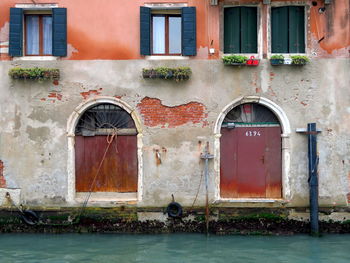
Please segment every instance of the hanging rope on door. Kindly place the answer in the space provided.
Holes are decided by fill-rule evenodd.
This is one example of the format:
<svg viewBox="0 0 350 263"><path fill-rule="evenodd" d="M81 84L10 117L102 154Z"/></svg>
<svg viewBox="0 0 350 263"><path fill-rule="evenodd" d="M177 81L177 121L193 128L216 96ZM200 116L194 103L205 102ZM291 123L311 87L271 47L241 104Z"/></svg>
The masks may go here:
<svg viewBox="0 0 350 263"><path fill-rule="evenodd" d="M107 142L107 146L102 158L102 159L98 167L97 171L89 188L88 194L87 195L84 201L80 211L76 219L78 219L79 220L81 216L82 216L84 211L91 196L91 194L97 178L99 174L108 151L110 147L113 142L113 140L117 138L117 130L115 127L112 132L108 134L106 138ZM117 152L117 147L116 150Z"/></svg>

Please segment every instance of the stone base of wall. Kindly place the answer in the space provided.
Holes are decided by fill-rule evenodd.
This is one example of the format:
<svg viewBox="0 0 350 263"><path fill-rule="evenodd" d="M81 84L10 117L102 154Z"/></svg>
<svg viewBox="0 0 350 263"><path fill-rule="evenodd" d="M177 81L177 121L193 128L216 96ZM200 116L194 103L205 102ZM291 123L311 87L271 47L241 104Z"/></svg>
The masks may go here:
<svg viewBox="0 0 350 263"><path fill-rule="evenodd" d="M185 209L182 218L170 218L165 211L159 208L143 208L129 207L107 208L86 208L80 216L81 208L56 208L52 209L46 208L32 207L31 210L37 214L39 220L31 226L24 222L19 211L12 209L0 209L0 233L14 232L77 233L93 232L124 233L172 233L177 232L206 233L206 217L204 208ZM309 233L310 229L307 208L289 209L239 208L211 208L209 219L209 233L216 234L260 234L264 235L277 234L282 234L286 235L300 233ZM336 210L333 208L320 210L320 233L350 233L350 208L340 208Z"/></svg>

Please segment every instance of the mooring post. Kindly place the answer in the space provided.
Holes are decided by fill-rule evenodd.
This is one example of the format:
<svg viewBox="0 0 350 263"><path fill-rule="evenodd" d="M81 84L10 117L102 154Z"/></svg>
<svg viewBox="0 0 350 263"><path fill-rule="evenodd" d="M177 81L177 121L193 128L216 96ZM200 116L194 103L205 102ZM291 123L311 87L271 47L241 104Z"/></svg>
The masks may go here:
<svg viewBox="0 0 350 263"><path fill-rule="evenodd" d="M318 236L319 234L318 202L318 165L319 159L317 153L317 134L322 131L316 128L316 123L308 123L307 128L299 128L295 131L301 133L308 135L308 165L309 175L308 179L309 189L310 216L310 233L314 236Z"/></svg>
<svg viewBox="0 0 350 263"><path fill-rule="evenodd" d="M310 213L310 217L311 235L319 235L319 228L318 205L318 173L317 169L318 165L317 146L317 137L316 123L308 123L308 148L309 170L309 177L308 181L309 185Z"/></svg>
<svg viewBox="0 0 350 263"><path fill-rule="evenodd" d="M204 170L206 189L206 230L207 236L209 233L209 215L208 192L208 188L209 180L208 182L209 173L208 160L214 158L214 156L210 154L209 153L209 144L208 141L205 150L205 152L201 154L201 158L205 160L205 166Z"/></svg>

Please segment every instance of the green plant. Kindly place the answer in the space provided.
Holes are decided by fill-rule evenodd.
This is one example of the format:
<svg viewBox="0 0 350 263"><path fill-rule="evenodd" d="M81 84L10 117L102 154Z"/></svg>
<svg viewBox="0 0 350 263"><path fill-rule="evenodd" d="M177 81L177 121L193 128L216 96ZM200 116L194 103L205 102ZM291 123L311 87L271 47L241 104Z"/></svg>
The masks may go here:
<svg viewBox="0 0 350 263"><path fill-rule="evenodd" d="M175 69L173 69L173 76L176 81L180 81L189 79L189 75L190 76L192 72L190 68L188 67L179 67Z"/></svg>
<svg viewBox="0 0 350 263"><path fill-rule="evenodd" d="M14 79L28 79L41 81L46 80L59 80L60 76L60 72L59 69L49 68L37 68L39 67L31 68L23 68L17 67L9 70L9 76Z"/></svg>
<svg viewBox="0 0 350 263"><path fill-rule="evenodd" d="M150 69L143 68L142 72L144 78L155 78L168 79L172 79L176 81L181 81L189 79L190 76L192 72L190 68L188 67L169 68L167 67L159 67L155 68L148 68Z"/></svg>
<svg viewBox="0 0 350 263"><path fill-rule="evenodd" d="M226 65L239 64L245 64L248 59L248 57L241 55L227 55L229 56L224 56L222 59L224 64Z"/></svg>
<svg viewBox="0 0 350 263"><path fill-rule="evenodd" d="M273 55L269 58L272 59L284 59L284 56L281 54L276 54L274 55Z"/></svg>
<svg viewBox="0 0 350 263"><path fill-rule="evenodd" d="M307 63L308 61L309 63L309 58L307 56L299 55L293 55L291 56L292 62L292 64L297 65L302 65Z"/></svg>

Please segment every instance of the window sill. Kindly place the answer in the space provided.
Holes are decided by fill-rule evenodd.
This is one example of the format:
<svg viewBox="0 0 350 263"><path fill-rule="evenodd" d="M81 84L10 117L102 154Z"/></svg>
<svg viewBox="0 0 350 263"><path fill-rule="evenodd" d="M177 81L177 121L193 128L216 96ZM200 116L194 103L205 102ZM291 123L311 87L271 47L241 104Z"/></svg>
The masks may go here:
<svg viewBox="0 0 350 263"><path fill-rule="evenodd" d="M268 57L269 60L272 57L270 56L277 55L282 55L286 58L291 58L291 56L300 55L304 56L308 56L308 54L306 53L269 53L267 57Z"/></svg>
<svg viewBox="0 0 350 263"><path fill-rule="evenodd" d="M160 56L155 55L151 56L145 56L145 59L148 60L188 60L189 58L189 56Z"/></svg>
<svg viewBox="0 0 350 263"><path fill-rule="evenodd" d="M13 57L13 61L53 61L58 60L58 57L54 56L23 56L21 57Z"/></svg>
<svg viewBox="0 0 350 263"><path fill-rule="evenodd" d="M221 57L234 55L238 55L245 56L249 58L253 56L254 56L255 59L262 59L260 55L257 53L223 53Z"/></svg>

